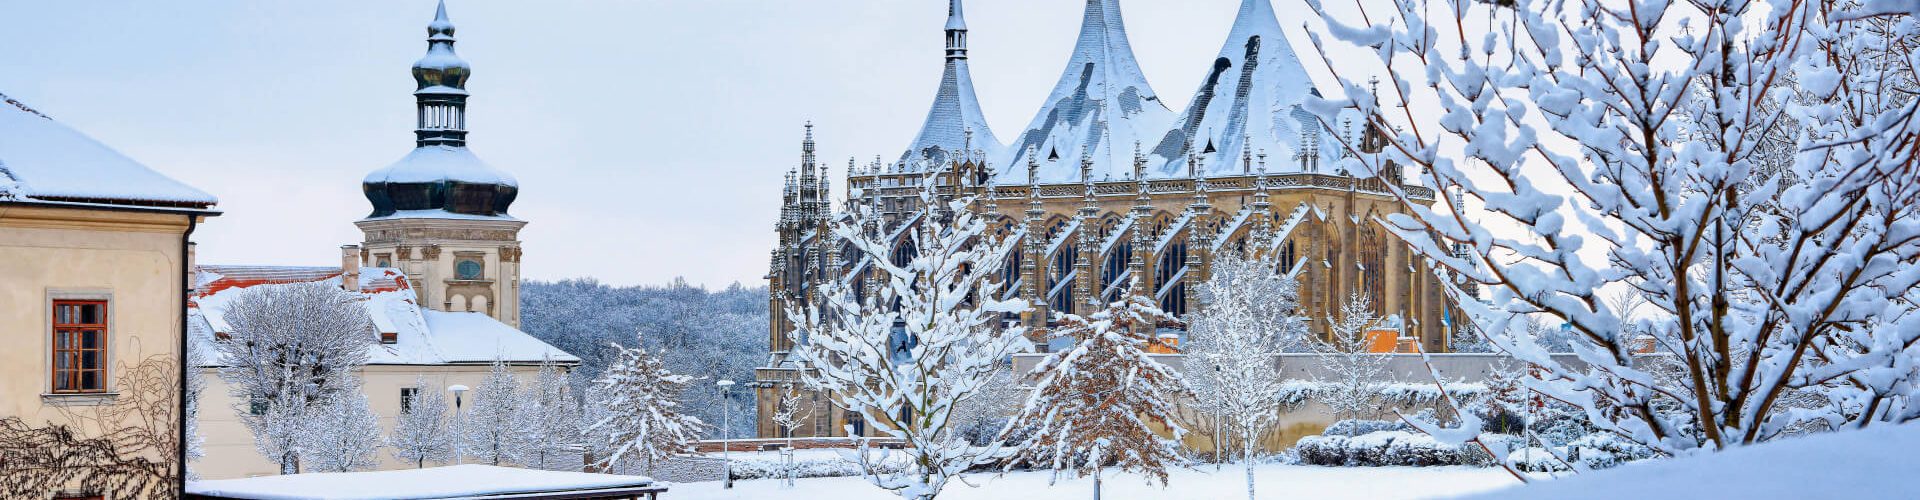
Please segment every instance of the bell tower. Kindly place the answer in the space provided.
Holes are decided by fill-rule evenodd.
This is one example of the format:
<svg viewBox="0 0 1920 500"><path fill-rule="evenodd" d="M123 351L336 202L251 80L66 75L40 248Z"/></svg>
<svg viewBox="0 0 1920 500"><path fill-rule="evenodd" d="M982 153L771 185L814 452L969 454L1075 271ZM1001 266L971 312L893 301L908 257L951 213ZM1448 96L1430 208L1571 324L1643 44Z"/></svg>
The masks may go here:
<svg viewBox="0 0 1920 500"><path fill-rule="evenodd" d="M515 178L483 162L467 148L465 84L471 67L454 52L454 26L448 19L443 0L438 7L435 18L428 26L428 52L412 66L417 104L416 148L396 163L371 173L363 181L363 190L374 211L356 224L365 234L360 254L363 266L395 268L407 274L422 306L437 311L483 313L518 329L521 247L517 232L527 223L507 214L519 188Z"/></svg>

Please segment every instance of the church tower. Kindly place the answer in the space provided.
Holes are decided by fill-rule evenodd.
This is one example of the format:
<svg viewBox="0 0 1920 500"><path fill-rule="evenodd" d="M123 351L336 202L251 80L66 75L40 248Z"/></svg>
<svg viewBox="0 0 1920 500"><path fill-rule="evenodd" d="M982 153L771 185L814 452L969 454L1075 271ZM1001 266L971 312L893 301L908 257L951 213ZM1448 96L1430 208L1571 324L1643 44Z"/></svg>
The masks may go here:
<svg viewBox="0 0 1920 500"><path fill-rule="evenodd" d="M464 87L471 67L454 52L455 28L448 19L443 0L428 28L428 53L412 66L417 104L416 148L397 162L366 175L362 188L374 211L356 224L365 234L360 256L362 265L400 269L411 279L422 306L440 311L484 313L508 325L519 328L519 269L521 248L517 233L527 223L506 213L517 194L517 181L509 174L485 164L466 147L465 107L468 94Z"/></svg>

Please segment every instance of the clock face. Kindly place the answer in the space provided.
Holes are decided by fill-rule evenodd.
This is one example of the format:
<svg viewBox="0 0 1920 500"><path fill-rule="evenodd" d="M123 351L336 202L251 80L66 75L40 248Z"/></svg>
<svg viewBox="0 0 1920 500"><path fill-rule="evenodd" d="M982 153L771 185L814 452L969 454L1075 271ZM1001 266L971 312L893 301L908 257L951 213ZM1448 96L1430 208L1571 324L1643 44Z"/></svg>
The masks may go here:
<svg viewBox="0 0 1920 500"><path fill-rule="evenodd" d="M456 279L465 280L477 280L482 278L482 266L480 262L472 260L464 260L456 263Z"/></svg>

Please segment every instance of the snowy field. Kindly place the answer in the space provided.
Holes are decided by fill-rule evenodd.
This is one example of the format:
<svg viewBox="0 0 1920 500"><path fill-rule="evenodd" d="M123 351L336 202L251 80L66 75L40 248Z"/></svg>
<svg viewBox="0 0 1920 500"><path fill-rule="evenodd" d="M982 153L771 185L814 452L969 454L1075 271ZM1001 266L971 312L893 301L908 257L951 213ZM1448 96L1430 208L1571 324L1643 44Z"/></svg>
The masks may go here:
<svg viewBox="0 0 1920 500"><path fill-rule="evenodd" d="M1440 498L1490 491L1518 484L1507 472L1497 468L1444 467L1413 468L1407 467L1327 467L1284 465L1266 465L1255 469L1260 498L1383 499ZM777 480L737 481L733 490L722 489L720 482L674 483L663 497L679 500L735 499L744 500L810 498L857 500L878 500L898 498L857 477L799 479L794 489L784 489ZM1109 476L1103 483L1107 499L1225 499L1244 498L1244 469L1229 467L1215 473L1209 465L1196 470L1172 471L1168 488L1146 484L1138 475ZM1063 480L1049 487L1046 472L1012 472L1003 476L974 475L967 478L979 488L954 483L938 498L950 500L1065 500L1092 497L1092 479Z"/></svg>

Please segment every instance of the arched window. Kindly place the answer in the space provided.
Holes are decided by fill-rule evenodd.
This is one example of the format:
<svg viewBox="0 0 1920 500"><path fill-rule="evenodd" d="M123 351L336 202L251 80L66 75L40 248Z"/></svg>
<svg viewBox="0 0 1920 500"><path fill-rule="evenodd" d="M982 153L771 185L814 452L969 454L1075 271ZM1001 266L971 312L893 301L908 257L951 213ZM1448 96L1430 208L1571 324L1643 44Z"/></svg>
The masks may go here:
<svg viewBox="0 0 1920 500"><path fill-rule="evenodd" d="M1385 245L1382 237L1375 228L1367 227L1361 231L1359 257L1362 268L1361 277L1361 292L1369 299L1376 310L1384 309L1384 284L1386 273Z"/></svg>
<svg viewBox="0 0 1920 500"><path fill-rule="evenodd" d="M465 296L459 295L454 295L449 298L447 308L448 312L464 312L468 310L468 304Z"/></svg>
<svg viewBox="0 0 1920 500"><path fill-rule="evenodd" d="M490 314L489 304L487 298L484 296L474 296L468 309L473 312L486 313Z"/></svg>
<svg viewBox="0 0 1920 500"><path fill-rule="evenodd" d="M1176 239L1165 247L1165 251L1158 257L1155 269L1155 283L1167 293L1160 296L1160 306L1162 310L1177 317L1185 315L1185 287L1183 283L1174 281L1179 272L1185 265L1187 246L1184 239Z"/></svg>
<svg viewBox="0 0 1920 500"><path fill-rule="evenodd" d="M1117 280L1137 278L1137 277L1128 278L1123 276L1132 257L1132 247L1130 242L1122 242L1115 245L1106 258L1100 274L1100 284L1102 290L1112 290L1103 296L1103 300L1110 303L1120 300L1129 287L1123 283L1116 285Z"/></svg>
<svg viewBox="0 0 1920 500"><path fill-rule="evenodd" d="M1292 239L1286 239L1282 245L1279 252L1279 268L1282 273L1287 273L1292 271L1297 259L1295 243Z"/></svg>
<svg viewBox="0 0 1920 500"><path fill-rule="evenodd" d="M1078 254L1077 245L1069 243L1061 246L1059 251L1051 257L1049 277L1044 286L1051 287L1070 281L1074 262L1073 256ZM1061 286L1058 293L1049 297L1050 308L1057 311L1070 311L1073 303L1073 286Z"/></svg>

